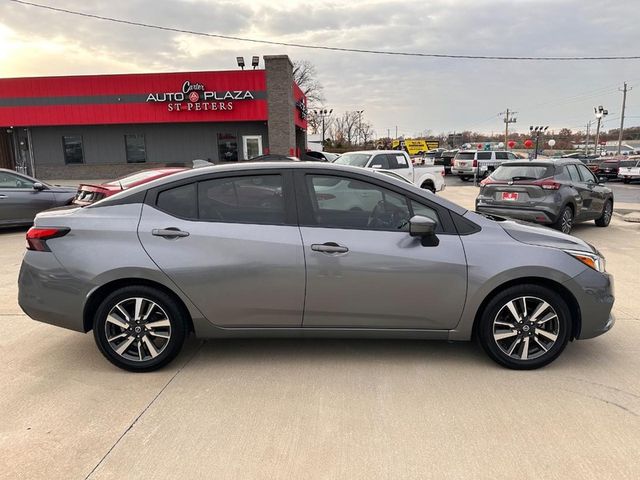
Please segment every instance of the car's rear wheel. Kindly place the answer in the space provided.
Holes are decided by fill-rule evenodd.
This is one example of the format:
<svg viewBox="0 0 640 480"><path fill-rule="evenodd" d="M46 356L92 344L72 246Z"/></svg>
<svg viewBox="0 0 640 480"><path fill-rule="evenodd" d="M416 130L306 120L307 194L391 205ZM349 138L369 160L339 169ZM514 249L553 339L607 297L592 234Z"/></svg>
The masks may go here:
<svg viewBox="0 0 640 480"><path fill-rule="evenodd" d="M485 351L495 362L512 369L534 369L547 365L558 357L566 346L571 335L571 321L570 312L566 303L559 295L547 288L532 284L525 284L509 288L494 297L483 311L478 328L478 336Z"/></svg>
<svg viewBox="0 0 640 480"><path fill-rule="evenodd" d="M428 181L425 181L421 186L422 189L426 189L435 194L436 192L436 190L432 182Z"/></svg>
<svg viewBox="0 0 640 480"><path fill-rule="evenodd" d="M611 200L607 200L604 205L602 214L599 218L595 220L595 224L600 227L607 227L611 220L613 213L613 203Z"/></svg>
<svg viewBox="0 0 640 480"><path fill-rule="evenodd" d="M626 184L630 183L630 179L628 178L623 178L623 183Z"/></svg>
<svg viewBox="0 0 640 480"><path fill-rule="evenodd" d="M557 220L552 226L556 229L566 234L570 234L573 224L573 211L571 207L567 205L562 210Z"/></svg>
<svg viewBox="0 0 640 480"><path fill-rule="evenodd" d="M177 356L181 349L187 334L187 320L180 306L172 297L157 289L146 286L129 286L114 291L104 299L96 311L93 328L96 344L105 357L113 364L125 370L140 372L155 370L167 364Z"/></svg>

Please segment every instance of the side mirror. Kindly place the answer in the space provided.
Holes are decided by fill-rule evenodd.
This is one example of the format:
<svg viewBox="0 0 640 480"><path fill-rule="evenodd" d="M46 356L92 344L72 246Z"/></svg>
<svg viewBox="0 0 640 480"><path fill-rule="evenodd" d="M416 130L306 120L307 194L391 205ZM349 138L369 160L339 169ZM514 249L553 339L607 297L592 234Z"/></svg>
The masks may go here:
<svg viewBox="0 0 640 480"><path fill-rule="evenodd" d="M409 231L411 237L420 237L423 246L438 246L439 241L435 233L437 222L430 218L418 215L414 215L409 221L410 228Z"/></svg>
<svg viewBox="0 0 640 480"><path fill-rule="evenodd" d="M45 186L41 183L39 182L37 182L33 184L33 189L37 191L40 191L45 190Z"/></svg>

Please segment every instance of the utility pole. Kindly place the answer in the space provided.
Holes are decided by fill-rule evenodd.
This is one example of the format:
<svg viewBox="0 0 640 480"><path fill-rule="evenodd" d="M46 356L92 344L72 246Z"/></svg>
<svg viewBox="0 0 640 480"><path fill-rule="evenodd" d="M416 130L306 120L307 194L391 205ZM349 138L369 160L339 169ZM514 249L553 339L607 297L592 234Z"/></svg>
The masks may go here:
<svg viewBox="0 0 640 480"><path fill-rule="evenodd" d="M396 124L395 129L395 139L399 138L398 137L398 127Z"/></svg>
<svg viewBox="0 0 640 480"><path fill-rule="evenodd" d="M498 115L505 115L504 120L503 118L505 125L505 139L504 141L505 149L508 150L508 132L509 124L512 123L516 123L517 119L512 115L515 115L517 112L510 111L507 107L506 112L502 112Z"/></svg>
<svg viewBox="0 0 640 480"><path fill-rule="evenodd" d="M355 112L358 114L358 136L357 134L358 143L359 143L362 133L362 124L361 117L362 119L362 114L364 111L365 110L360 110Z"/></svg>
<svg viewBox="0 0 640 480"><path fill-rule="evenodd" d="M621 119L619 135L618 141L617 154L620 155L621 151L622 138L623 134L624 122L625 111L626 99L627 91L632 89L627 87L627 83L624 82L623 93L623 98L621 114Z"/></svg>
<svg viewBox="0 0 640 480"><path fill-rule="evenodd" d="M585 155L589 156L589 151L590 133L590 129L592 121L590 119L586 125L586 140Z"/></svg>

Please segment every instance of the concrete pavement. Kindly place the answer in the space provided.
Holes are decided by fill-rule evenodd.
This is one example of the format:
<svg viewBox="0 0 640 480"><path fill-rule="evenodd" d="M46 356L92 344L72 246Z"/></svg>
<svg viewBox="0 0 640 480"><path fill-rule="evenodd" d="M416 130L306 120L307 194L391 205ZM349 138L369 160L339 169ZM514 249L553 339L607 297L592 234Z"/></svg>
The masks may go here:
<svg viewBox="0 0 640 480"><path fill-rule="evenodd" d="M596 339L572 343L555 363L539 371L515 372L498 367L475 344L413 341L287 340L190 341L178 360L160 372L139 375L122 372L101 358L91 337L31 321L22 314L16 302L17 273L24 246L24 231L0 232L0 320L3 324L0 347L0 478L15 479L207 478L226 479L279 478L285 479L460 478L512 479L640 478L640 302L638 298L640 226L614 218L609 228L597 228L591 223L576 226L574 233L597 246L607 257L607 269L615 275L617 324L611 332ZM473 206L474 188L449 186L442 195L466 206Z"/></svg>

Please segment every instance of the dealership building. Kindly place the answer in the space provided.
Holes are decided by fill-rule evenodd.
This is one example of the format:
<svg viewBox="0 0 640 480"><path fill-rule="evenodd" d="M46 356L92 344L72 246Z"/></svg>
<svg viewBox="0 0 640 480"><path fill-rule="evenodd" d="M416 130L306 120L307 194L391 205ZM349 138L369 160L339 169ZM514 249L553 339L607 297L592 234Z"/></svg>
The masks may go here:
<svg viewBox="0 0 640 480"><path fill-rule="evenodd" d="M202 159L217 163L244 161L266 153L296 156L306 148L306 97L293 79L292 64L286 55L264 56L264 67L244 70L110 75L68 76L0 79L0 168L10 168L44 179L104 179L116 177L144 168L163 166L191 166L194 159Z"/></svg>

